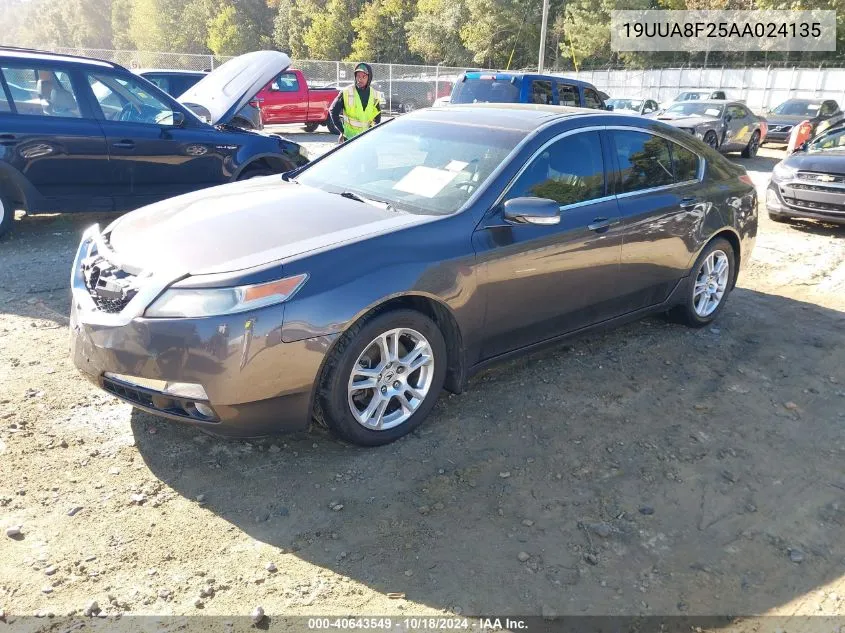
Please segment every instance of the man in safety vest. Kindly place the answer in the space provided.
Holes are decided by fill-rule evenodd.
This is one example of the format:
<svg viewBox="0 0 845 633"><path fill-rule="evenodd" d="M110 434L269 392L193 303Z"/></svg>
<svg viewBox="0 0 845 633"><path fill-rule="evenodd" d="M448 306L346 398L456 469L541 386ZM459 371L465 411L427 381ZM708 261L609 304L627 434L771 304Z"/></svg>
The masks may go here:
<svg viewBox="0 0 845 633"><path fill-rule="evenodd" d="M330 108L330 117L336 128L342 131L338 142L343 142L352 138L381 122L381 93L371 87L373 73L371 67L365 63L359 63L355 68L355 83L341 90Z"/></svg>

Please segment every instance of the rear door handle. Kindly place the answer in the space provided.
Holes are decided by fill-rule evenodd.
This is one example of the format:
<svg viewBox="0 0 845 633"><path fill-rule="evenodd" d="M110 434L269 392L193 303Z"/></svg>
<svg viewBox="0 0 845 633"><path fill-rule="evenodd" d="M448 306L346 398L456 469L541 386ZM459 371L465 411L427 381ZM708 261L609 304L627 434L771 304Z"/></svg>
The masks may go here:
<svg viewBox="0 0 845 633"><path fill-rule="evenodd" d="M618 223L618 221L613 221L607 218L599 217L601 218L595 218L591 224L589 224L587 228L592 231L599 232L603 232L607 231L611 227Z"/></svg>
<svg viewBox="0 0 845 633"><path fill-rule="evenodd" d="M701 202L700 198L694 197L688 197L682 199L679 205L681 209L686 209L691 208L695 206Z"/></svg>
<svg viewBox="0 0 845 633"><path fill-rule="evenodd" d="M123 149L132 150L135 148L135 143L130 140L123 140L119 142L113 143L112 147L119 149Z"/></svg>

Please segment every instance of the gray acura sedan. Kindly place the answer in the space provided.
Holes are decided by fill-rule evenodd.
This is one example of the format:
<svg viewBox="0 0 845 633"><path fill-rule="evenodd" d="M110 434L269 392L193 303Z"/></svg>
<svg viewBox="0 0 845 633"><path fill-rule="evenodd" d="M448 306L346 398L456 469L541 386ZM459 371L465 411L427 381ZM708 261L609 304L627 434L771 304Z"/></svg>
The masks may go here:
<svg viewBox="0 0 845 633"><path fill-rule="evenodd" d="M184 195L128 213L102 230L94 225L84 233L72 270L72 353L78 369L100 387L141 409L222 435L251 437L307 428L313 419L353 444L378 445L394 441L423 423L443 389L461 393L472 374L492 363L598 326L614 325L663 311L694 327L706 325L718 316L754 244L758 221L756 192L746 172L691 135L660 122L594 110L531 105L490 104L422 110L382 124L297 170Z"/></svg>

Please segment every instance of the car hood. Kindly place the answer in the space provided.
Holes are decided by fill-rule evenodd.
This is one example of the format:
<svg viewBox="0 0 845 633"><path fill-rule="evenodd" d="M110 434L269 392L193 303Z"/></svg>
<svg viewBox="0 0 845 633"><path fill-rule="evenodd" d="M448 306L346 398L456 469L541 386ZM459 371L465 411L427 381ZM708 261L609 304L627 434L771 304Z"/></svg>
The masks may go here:
<svg viewBox="0 0 845 633"><path fill-rule="evenodd" d="M178 98L179 102L188 107L199 105L210 113L210 123L215 125L228 123L258 92L279 74L291 66L291 61L287 54L276 51L256 51L232 58L207 75Z"/></svg>
<svg viewBox="0 0 845 633"><path fill-rule="evenodd" d="M104 232L119 266L138 274L171 274L174 278L186 274L214 274L244 270L287 259L315 250L426 222L437 217L388 210L297 183L283 181L280 176L268 176L206 189L173 198L130 212L113 222Z"/></svg>
<svg viewBox="0 0 845 633"><path fill-rule="evenodd" d="M656 116L657 120L663 121L671 125L682 127L695 127L701 124L710 124L721 121L718 117L687 116L677 115L664 115Z"/></svg>
<svg viewBox="0 0 845 633"><path fill-rule="evenodd" d="M787 157L784 162L787 166L803 171L807 171L845 175L845 148L821 151L797 152Z"/></svg>

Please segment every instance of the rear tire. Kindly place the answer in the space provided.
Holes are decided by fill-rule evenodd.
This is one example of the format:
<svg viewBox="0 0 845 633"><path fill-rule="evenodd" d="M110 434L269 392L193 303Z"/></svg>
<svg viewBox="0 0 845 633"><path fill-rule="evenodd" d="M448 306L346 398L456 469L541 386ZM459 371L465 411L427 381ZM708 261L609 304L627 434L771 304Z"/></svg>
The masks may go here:
<svg viewBox="0 0 845 633"><path fill-rule="evenodd" d="M759 141L760 135L759 131L755 131L752 136L747 146L743 150L741 154L742 158L754 158L757 154L760 145Z"/></svg>
<svg viewBox="0 0 845 633"><path fill-rule="evenodd" d="M13 225L15 214L14 206L9 198L0 194L0 239L6 234L11 232Z"/></svg>
<svg viewBox="0 0 845 633"><path fill-rule="evenodd" d="M735 253L730 243L725 238L717 238L709 243L698 257L689 274L683 302L671 310L669 314L674 320L695 328L703 327L714 321L723 309L732 288L735 272Z"/></svg>
<svg viewBox="0 0 845 633"><path fill-rule="evenodd" d="M316 407L318 419L343 440L362 446L376 446L388 444L410 433L422 423L435 405L444 384L448 360L445 340L437 325L428 317L416 311L403 309L380 314L355 325L342 336L326 361L318 390ZM385 347L380 347L376 341L387 335ZM373 388L360 386L360 380L373 383Z"/></svg>
<svg viewBox="0 0 845 633"><path fill-rule="evenodd" d="M304 128L307 133L312 133L316 131L320 124L315 122L311 122L304 124Z"/></svg>

